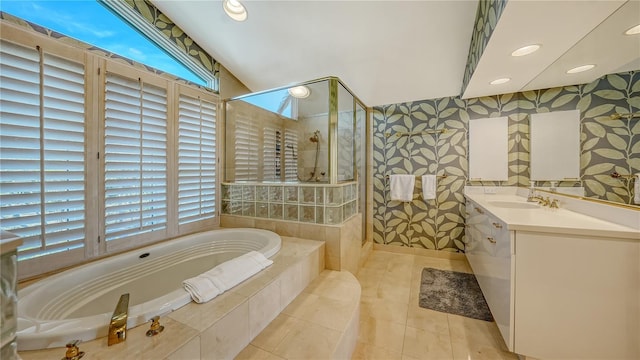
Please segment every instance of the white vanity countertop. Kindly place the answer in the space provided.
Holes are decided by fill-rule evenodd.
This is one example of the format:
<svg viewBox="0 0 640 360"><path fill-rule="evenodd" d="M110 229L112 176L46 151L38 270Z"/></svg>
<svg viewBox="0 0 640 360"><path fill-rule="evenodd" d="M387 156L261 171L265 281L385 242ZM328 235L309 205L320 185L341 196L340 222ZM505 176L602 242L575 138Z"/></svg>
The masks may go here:
<svg viewBox="0 0 640 360"><path fill-rule="evenodd" d="M509 230L513 230L537 232L547 232L567 234L583 235L630 239L640 241L640 231L631 227L617 224L569 210L563 209L561 203L559 209L554 209L536 204L537 208L528 209L522 208L507 208L492 204L492 202L501 201L512 203L537 204L537 203L527 203L525 197L519 196L514 192L490 194L470 192L465 191L465 196L480 206L487 212L492 214L506 224ZM468 209L469 213L475 209Z"/></svg>

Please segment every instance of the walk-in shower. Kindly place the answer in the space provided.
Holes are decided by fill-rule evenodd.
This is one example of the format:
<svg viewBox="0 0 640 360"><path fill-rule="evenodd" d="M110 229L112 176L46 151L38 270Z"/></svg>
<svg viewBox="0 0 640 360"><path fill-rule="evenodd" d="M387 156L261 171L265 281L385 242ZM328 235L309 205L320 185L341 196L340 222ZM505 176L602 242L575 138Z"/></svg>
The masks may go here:
<svg viewBox="0 0 640 360"><path fill-rule="evenodd" d="M338 78L331 77L229 99L224 101L225 120L224 131L225 144L224 179L222 190L222 214L238 215L334 225L342 223L357 213L363 212L365 196L365 183L359 179L365 173L366 107Z"/></svg>

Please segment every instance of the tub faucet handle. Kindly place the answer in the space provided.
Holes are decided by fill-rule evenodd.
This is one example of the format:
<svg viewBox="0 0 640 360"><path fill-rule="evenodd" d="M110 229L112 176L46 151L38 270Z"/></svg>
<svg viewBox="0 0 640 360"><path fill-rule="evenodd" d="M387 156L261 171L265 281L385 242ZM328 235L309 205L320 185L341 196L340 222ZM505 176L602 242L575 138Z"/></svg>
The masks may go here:
<svg viewBox="0 0 640 360"><path fill-rule="evenodd" d="M66 351L65 356L60 360L77 360L81 358L85 355L85 352L79 350L78 346L77 346L80 342L80 340L74 340L69 343L66 344Z"/></svg>
<svg viewBox="0 0 640 360"><path fill-rule="evenodd" d="M160 325L159 320L159 316L154 316L151 320L152 323L149 330L146 332L146 336L150 337L158 334L164 330L164 326Z"/></svg>

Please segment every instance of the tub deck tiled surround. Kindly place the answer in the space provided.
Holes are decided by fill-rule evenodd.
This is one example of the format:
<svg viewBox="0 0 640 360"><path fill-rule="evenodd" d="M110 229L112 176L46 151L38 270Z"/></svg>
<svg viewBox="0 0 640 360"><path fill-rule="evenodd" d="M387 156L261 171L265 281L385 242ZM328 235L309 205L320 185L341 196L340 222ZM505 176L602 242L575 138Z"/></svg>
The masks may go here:
<svg viewBox="0 0 640 360"><path fill-rule="evenodd" d="M165 359L169 360L216 359L231 359L244 348L319 275L324 268L324 242L283 237L282 249L273 259L273 265L238 286L205 304L191 303L160 319L165 328L164 332L157 336L151 338L144 336L148 327L142 326L128 330L126 341L110 347L106 346L106 337L80 344L80 349L86 352L84 359ZM64 356L65 348L19 352L23 360L59 359Z"/></svg>
<svg viewBox="0 0 640 360"><path fill-rule="evenodd" d="M339 272L326 270L313 282L268 326L236 357L237 360L286 359L350 359L355 348L358 331L360 308L360 285L354 276L348 272Z"/></svg>
<svg viewBox="0 0 640 360"><path fill-rule="evenodd" d="M362 245L362 227L363 222L362 213L357 213L340 225L313 224L271 219L263 219L231 215L221 215L221 226L227 228L258 228L275 232L282 236L288 236L306 239L317 240L325 242L325 265L327 269L336 270L344 270L357 274Z"/></svg>
<svg viewBox="0 0 640 360"><path fill-rule="evenodd" d="M467 261L403 253L396 253L374 250L358 273L357 277L362 287L360 324L357 346L352 359L356 360L363 359L405 360L428 359L448 360L453 359L468 360L483 359L487 360L518 359L515 354L508 352L497 327L494 322L488 322L430 310L419 307L418 302L422 268L426 267L463 272L472 272Z"/></svg>

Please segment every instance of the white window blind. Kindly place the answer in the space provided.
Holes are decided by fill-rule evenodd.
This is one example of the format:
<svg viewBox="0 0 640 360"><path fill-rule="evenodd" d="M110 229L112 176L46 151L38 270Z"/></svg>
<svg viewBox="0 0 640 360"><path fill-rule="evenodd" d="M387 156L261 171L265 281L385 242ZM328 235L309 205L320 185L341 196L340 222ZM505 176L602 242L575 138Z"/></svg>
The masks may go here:
<svg viewBox="0 0 640 360"><path fill-rule="evenodd" d="M215 215L216 164L216 104L199 98L181 94L179 97L178 144L178 218L179 224L183 224L210 218Z"/></svg>
<svg viewBox="0 0 640 360"><path fill-rule="evenodd" d="M279 181L281 172L281 162L280 158L281 146L281 131L277 129L265 127L263 131L263 181Z"/></svg>
<svg viewBox="0 0 640 360"><path fill-rule="evenodd" d="M284 129L284 140L285 176L285 181L296 181L298 180L297 176L298 166L297 158L298 154L298 134L297 130L291 129Z"/></svg>
<svg viewBox="0 0 640 360"><path fill-rule="evenodd" d="M0 49L0 219L2 228L23 237L24 243L19 249L19 259L23 260L83 247L85 235L84 172L85 168L84 139L84 65L29 48L2 41Z"/></svg>
<svg viewBox="0 0 640 360"><path fill-rule="evenodd" d="M234 153L235 173L235 181L257 181L258 177L258 128L252 124L251 118L244 114L240 113L235 119L235 125L234 129L235 133Z"/></svg>
<svg viewBox="0 0 640 360"><path fill-rule="evenodd" d="M145 83L141 80L128 78L107 72L105 102L105 238L108 241L144 233L166 229L167 217L167 167L166 163L167 129L167 94L166 89Z"/></svg>

